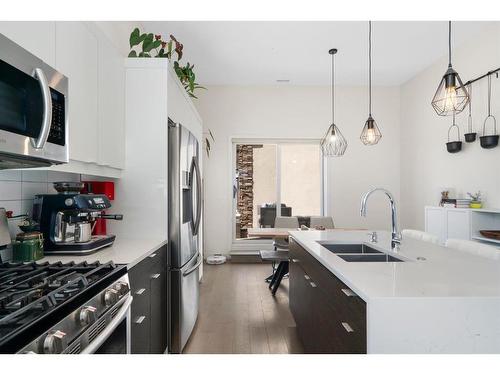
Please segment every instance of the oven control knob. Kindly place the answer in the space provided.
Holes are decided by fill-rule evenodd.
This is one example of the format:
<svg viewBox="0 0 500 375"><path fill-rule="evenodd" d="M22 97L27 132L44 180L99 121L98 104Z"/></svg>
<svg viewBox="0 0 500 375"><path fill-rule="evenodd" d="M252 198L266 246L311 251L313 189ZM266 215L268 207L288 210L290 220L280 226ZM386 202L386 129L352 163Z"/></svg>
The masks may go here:
<svg viewBox="0 0 500 375"><path fill-rule="evenodd" d="M125 295L130 291L128 283L121 281L118 282L118 283L114 285L114 290L115 288L118 292L120 296L123 296Z"/></svg>
<svg viewBox="0 0 500 375"><path fill-rule="evenodd" d="M58 354L63 352L67 345L66 333L58 330L48 333L44 340L43 345L43 350L45 354Z"/></svg>
<svg viewBox="0 0 500 375"><path fill-rule="evenodd" d="M85 306L80 310L79 319L81 324L84 325L89 325L95 322L97 318L96 314L96 310L98 310L93 306Z"/></svg>
<svg viewBox="0 0 500 375"><path fill-rule="evenodd" d="M119 298L119 294L117 290L113 288L109 288L111 289L106 290L104 294L104 302L106 306L110 306L115 304L118 300Z"/></svg>

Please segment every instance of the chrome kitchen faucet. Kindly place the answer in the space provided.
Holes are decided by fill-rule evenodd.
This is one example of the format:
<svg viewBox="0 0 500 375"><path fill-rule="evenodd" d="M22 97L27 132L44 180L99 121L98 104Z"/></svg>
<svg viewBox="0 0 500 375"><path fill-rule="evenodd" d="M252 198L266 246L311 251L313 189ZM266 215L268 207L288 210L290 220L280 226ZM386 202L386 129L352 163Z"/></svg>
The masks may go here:
<svg viewBox="0 0 500 375"><path fill-rule="evenodd" d="M392 238L391 245L393 249L399 245L401 241L401 233L399 232L397 216L397 211L394 197L389 191L383 188L374 188L363 195L361 202L360 215L366 218L367 205L367 201L369 197L373 192L378 191L383 191L390 201L391 209L392 229L391 240Z"/></svg>

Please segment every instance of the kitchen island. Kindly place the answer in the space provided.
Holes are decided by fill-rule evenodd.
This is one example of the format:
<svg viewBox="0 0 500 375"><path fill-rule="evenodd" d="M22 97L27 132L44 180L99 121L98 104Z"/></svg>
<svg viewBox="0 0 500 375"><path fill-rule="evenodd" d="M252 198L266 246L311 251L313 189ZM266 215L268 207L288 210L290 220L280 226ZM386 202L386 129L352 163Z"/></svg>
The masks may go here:
<svg viewBox="0 0 500 375"><path fill-rule="evenodd" d="M390 232L378 232L378 243L370 242L366 231L291 231L290 306L305 346L312 352L369 353L500 353L500 262L461 252L441 246L410 239L403 240L398 250L391 250ZM387 262L356 262L356 258L334 253L322 245L331 244L357 244L364 243L373 249L393 256L399 261Z"/></svg>

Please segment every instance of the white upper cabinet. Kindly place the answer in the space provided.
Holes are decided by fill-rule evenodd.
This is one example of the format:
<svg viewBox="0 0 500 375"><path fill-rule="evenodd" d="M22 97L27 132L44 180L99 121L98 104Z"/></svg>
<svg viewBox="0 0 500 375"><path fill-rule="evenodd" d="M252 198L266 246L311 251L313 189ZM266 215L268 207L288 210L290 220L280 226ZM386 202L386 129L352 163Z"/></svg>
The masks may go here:
<svg viewBox="0 0 500 375"><path fill-rule="evenodd" d="M124 59L113 45L105 38L99 38L98 59L98 89L99 139L99 153L98 164L120 169L124 169L125 157L125 76Z"/></svg>
<svg viewBox="0 0 500 375"><path fill-rule="evenodd" d="M98 163L98 56L98 40L83 22L56 22L56 69L66 75L69 80L69 123L70 159L83 162Z"/></svg>
<svg viewBox="0 0 500 375"><path fill-rule="evenodd" d="M51 66L55 66L55 22L30 22L6 21L4 22L0 22L0 32L10 39L41 59Z"/></svg>

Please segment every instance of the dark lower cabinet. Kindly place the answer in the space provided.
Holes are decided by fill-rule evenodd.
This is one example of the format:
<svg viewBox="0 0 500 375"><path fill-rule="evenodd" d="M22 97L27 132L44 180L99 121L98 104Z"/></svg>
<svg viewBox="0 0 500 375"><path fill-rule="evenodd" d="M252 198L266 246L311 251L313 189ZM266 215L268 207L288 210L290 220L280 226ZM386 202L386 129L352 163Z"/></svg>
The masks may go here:
<svg viewBox="0 0 500 375"><path fill-rule="evenodd" d="M162 247L147 257L129 270L129 275L132 295L134 299L131 308L131 352L134 354L161 354L166 350L167 342L167 306L166 247Z"/></svg>
<svg viewBox="0 0 500 375"><path fill-rule="evenodd" d="M311 353L366 354L366 303L298 244L291 239L290 246L289 299L290 308L297 324L298 332L306 352Z"/></svg>

